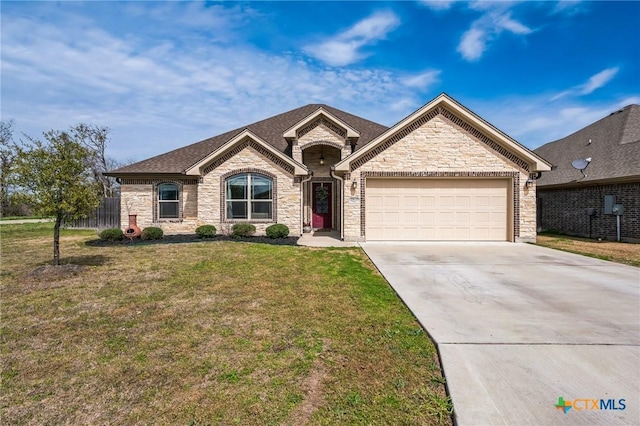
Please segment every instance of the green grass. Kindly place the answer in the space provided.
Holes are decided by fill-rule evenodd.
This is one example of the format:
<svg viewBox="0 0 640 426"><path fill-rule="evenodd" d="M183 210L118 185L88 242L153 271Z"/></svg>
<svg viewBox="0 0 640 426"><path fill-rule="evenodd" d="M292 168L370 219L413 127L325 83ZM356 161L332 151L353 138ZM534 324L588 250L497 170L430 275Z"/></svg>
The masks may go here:
<svg viewBox="0 0 640 426"><path fill-rule="evenodd" d="M627 243L610 241L601 241L549 232L538 234L536 244L546 247L560 250L608 261L640 267L640 244Z"/></svg>
<svg viewBox="0 0 640 426"><path fill-rule="evenodd" d="M3 216L5 217L0 217L0 221L23 220L36 219L53 219L52 217L38 216Z"/></svg>
<svg viewBox="0 0 640 426"><path fill-rule="evenodd" d="M319 249L240 242L220 242L94 247L84 244L97 236L93 231L63 230L61 253L63 262L85 265L73 274L33 275L34 269L51 261L51 224L2 225L2 325L0 329L2 376L0 395L3 424L49 423L272 424L451 424L451 403L446 394L435 348L415 319L359 249Z"/></svg>

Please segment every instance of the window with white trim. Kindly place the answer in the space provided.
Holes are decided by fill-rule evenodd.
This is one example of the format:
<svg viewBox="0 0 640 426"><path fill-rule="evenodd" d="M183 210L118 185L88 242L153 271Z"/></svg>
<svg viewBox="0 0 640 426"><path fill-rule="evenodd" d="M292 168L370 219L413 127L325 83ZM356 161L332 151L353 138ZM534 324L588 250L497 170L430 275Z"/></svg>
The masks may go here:
<svg viewBox="0 0 640 426"><path fill-rule="evenodd" d="M245 173L232 176L226 179L226 185L225 195L226 203L226 219L265 220L273 219L273 180L269 177L263 175L252 173Z"/></svg>
<svg viewBox="0 0 640 426"><path fill-rule="evenodd" d="M159 219L172 219L179 218L179 188L177 184L171 183L164 183L159 185L158 186L158 215Z"/></svg>

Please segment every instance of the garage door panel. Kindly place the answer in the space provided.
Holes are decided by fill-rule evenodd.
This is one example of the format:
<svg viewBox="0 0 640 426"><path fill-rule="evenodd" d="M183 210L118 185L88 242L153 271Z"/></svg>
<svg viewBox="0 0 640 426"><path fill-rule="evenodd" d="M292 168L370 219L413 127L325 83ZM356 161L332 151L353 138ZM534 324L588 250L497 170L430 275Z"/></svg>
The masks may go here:
<svg viewBox="0 0 640 426"><path fill-rule="evenodd" d="M383 223L383 212L379 211L375 211L377 212L373 212L369 213L369 221L373 224L378 224Z"/></svg>
<svg viewBox="0 0 640 426"><path fill-rule="evenodd" d="M471 196L457 196L456 199L456 206L463 207L467 207L471 205Z"/></svg>
<svg viewBox="0 0 640 426"><path fill-rule="evenodd" d="M397 228L401 222L400 217L400 212L394 211L393 212L385 211L383 215L383 224L391 224L395 225L394 228Z"/></svg>
<svg viewBox="0 0 640 426"><path fill-rule="evenodd" d="M435 212L431 211L422 211L420 212L419 213L419 219L421 223L426 224L433 223L435 219Z"/></svg>
<svg viewBox="0 0 640 426"><path fill-rule="evenodd" d="M366 235L368 240L507 240L508 202L509 180L492 179L367 179L366 190Z"/></svg>
<svg viewBox="0 0 640 426"><path fill-rule="evenodd" d="M456 199L452 196L449 196L441 195L438 200L438 204L439 204L442 206L453 206L455 205L454 200Z"/></svg>
<svg viewBox="0 0 640 426"><path fill-rule="evenodd" d="M434 196L421 196L420 199L420 206L426 207L431 206L435 206L436 204L436 197Z"/></svg>
<svg viewBox="0 0 640 426"><path fill-rule="evenodd" d="M451 223L455 222L455 216L453 211L440 211L442 212L438 212L437 217L438 220L443 223Z"/></svg>
<svg viewBox="0 0 640 426"><path fill-rule="evenodd" d="M480 196L478 195L474 197L474 204L478 207L482 207L489 206L490 204L490 200L488 196Z"/></svg>
<svg viewBox="0 0 640 426"><path fill-rule="evenodd" d="M367 196L367 206L370 207L378 207L382 206L383 201L383 197L380 195L370 195L372 196Z"/></svg>
<svg viewBox="0 0 640 426"><path fill-rule="evenodd" d="M478 223L486 223L491 221L491 214L488 212L477 212L475 216L475 221Z"/></svg>
<svg viewBox="0 0 640 426"><path fill-rule="evenodd" d="M456 212L455 215L455 222L458 223L467 224L471 224L471 216L470 212Z"/></svg>
<svg viewBox="0 0 640 426"><path fill-rule="evenodd" d="M419 223L419 216L418 212L404 212L403 217L404 222L408 224L415 224Z"/></svg>
<svg viewBox="0 0 640 426"><path fill-rule="evenodd" d="M403 199L403 203L406 208L417 207L418 207L419 203L419 199L417 195L413 195L415 196L404 196Z"/></svg>
<svg viewBox="0 0 640 426"><path fill-rule="evenodd" d="M400 205L400 197L398 196L392 195L388 195L383 198L383 202L382 204L386 207L396 207Z"/></svg>

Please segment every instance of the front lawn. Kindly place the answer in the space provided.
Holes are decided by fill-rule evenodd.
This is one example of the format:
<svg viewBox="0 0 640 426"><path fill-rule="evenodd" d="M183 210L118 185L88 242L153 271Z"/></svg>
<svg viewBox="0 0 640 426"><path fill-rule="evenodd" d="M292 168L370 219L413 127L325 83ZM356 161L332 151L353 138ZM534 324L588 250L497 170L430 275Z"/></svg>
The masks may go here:
<svg viewBox="0 0 640 426"><path fill-rule="evenodd" d="M640 244L625 243L612 241L601 241L590 239L550 233L543 233L537 235L537 244L546 247L570 252L601 259L640 267Z"/></svg>
<svg viewBox="0 0 640 426"><path fill-rule="evenodd" d="M450 407L434 346L414 318L359 249L323 249L223 241L191 243L97 247L85 244L96 237L93 231L62 231L61 261L81 266L59 270L43 266L51 260L51 224L2 225L1 343L2 373L0 396L3 424L424 424L451 424Z"/></svg>

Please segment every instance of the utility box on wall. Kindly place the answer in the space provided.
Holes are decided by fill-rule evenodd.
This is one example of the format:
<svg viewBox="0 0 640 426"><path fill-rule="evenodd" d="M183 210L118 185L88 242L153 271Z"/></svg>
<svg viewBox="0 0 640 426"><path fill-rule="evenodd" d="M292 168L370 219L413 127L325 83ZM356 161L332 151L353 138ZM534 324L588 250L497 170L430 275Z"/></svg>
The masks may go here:
<svg viewBox="0 0 640 426"><path fill-rule="evenodd" d="M610 215L613 214L613 207L616 201L616 196L614 195L605 195L604 198L604 214Z"/></svg>

